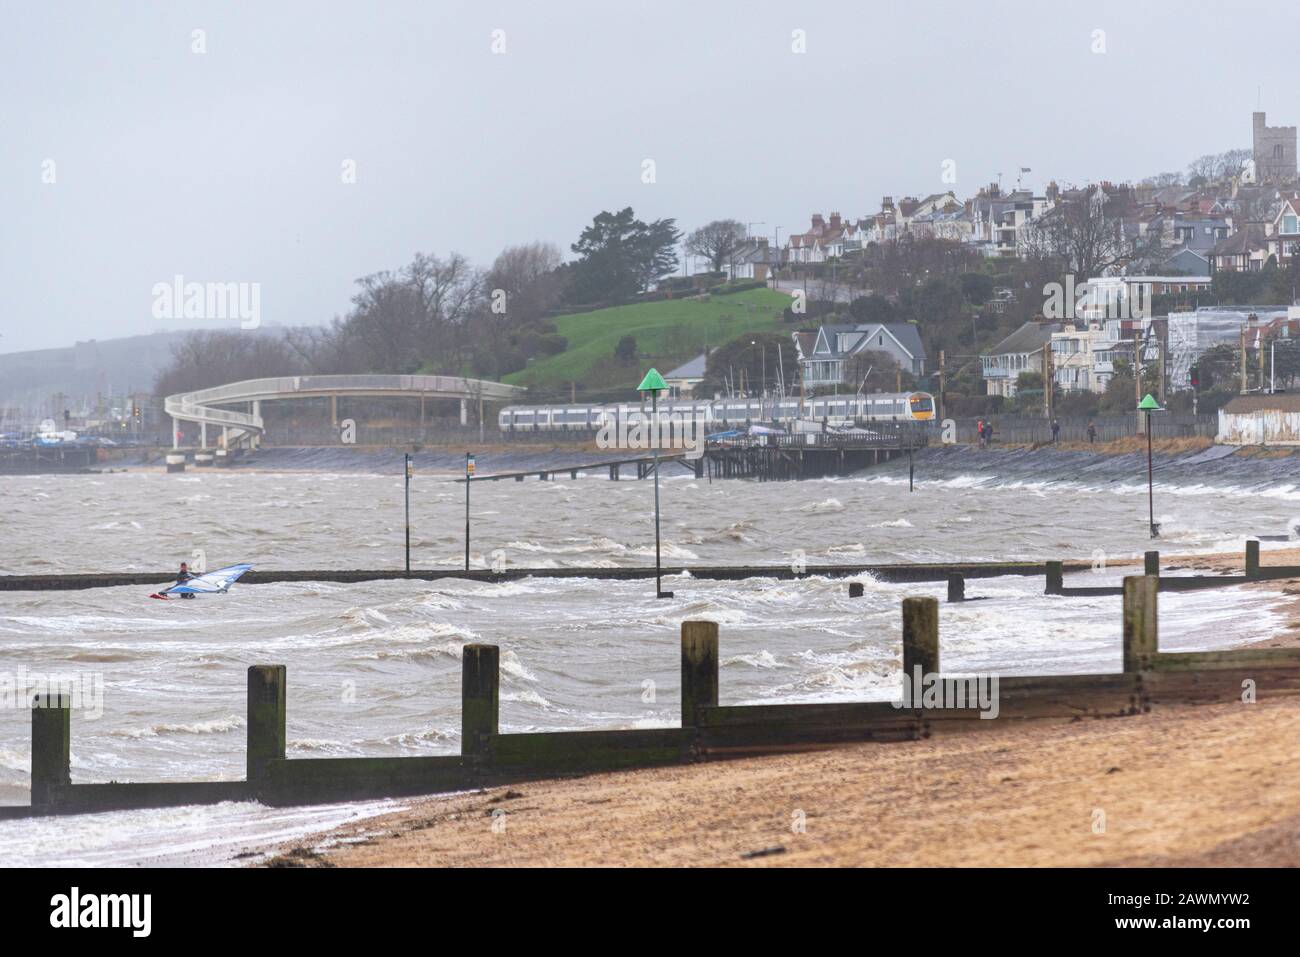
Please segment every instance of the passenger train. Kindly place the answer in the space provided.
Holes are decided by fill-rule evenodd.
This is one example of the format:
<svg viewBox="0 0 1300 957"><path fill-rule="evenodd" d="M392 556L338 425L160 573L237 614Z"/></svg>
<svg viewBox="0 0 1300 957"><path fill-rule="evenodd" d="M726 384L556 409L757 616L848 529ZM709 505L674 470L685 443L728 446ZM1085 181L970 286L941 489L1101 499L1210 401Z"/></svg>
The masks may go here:
<svg viewBox="0 0 1300 957"><path fill-rule="evenodd" d="M706 429L732 429L760 423L788 427L801 420L840 426L862 421L929 421L936 415L933 395L923 392L860 395L831 395L808 399L790 398L740 398L708 400L669 400L659 403L659 417L683 420L703 420ZM508 406L499 413L499 426L502 433L546 431L596 431L608 426L633 425L650 412L637 402L599 405Z"/></svg>

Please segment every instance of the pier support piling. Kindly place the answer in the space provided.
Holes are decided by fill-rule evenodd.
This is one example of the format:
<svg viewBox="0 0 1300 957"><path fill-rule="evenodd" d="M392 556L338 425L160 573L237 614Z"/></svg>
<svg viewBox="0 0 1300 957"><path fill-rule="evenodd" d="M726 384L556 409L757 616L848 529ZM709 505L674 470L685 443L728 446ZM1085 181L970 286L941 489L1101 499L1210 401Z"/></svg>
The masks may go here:
<svg viewBox="0 0 1300 957"><path fill-rule="evenodd" d="M950 574L947 580L947 600L950 602L961 602L965 600L965 580L963 575L959 574Z"/></svg>
<svg viewBox="0 0 1300 957"><path fill-rule="evenodd" d="M494 645L468 644L462 649L462 755L484 755L490 753L493 738L499 733L499 647Z"/></svg>
<svg viewBox="0 0 1300 957"><path fill-rule="evenodd" d="M67 694L57 693L35 694L32 706L31 804L32 808L47 808L54 805L57 788L70 785L70 699Z"/></svg>
<svg viewBox="0 0 1300 957"><path fill-rule="evenodd" d="M922 674L938 674L940 669L938 614L938 600L931 597L908 597L903 599L902 610L903 667L906 680L912 680L916 667L920 668Z"/></svg>
<svg viewBox="0 0 1300 957"><path fill-rule="evenodd" d="M1123 583L1123 670L1127 673L1147 670L1158 651L1157 601L1159 581L1157 576L1126 576Z"/></svg>
<svg viewBox="0 0 1300 957"><path fill-rule="evenodd" d="M1159 576L1160 554L1158 550L1149 550L1144 553L1144 574L1150 576Z"/></svg>
<svg viewBox="0 0 1300 957"><path fill-rule="evenodd" d="M864 585L860 582L851 582L849 585L849 598L859 598L864 596Z"/></svg>
<svg viewBox="0 0 1300 957"><path fill-rule="evenodd" d="M681 675L682 683L681 700L682 728L691 727L697 725L700 706L716 706L718 702L719 675L718 670L718 623L710 621L684 621L681 626Z"/></svg>
<svg viewBox="0 0 1300 957"><path fill-rule="evenodd" d="M284 758L286 754L286 701L287 668L283 665L254 665L247 669L247 716L246 779L251 785L265 781L267 761Z"/></svg>
<svg viewBox="0 0 1300 957"><path fill-rule="evenodd" d="M1248 577L1258 577L1260 573L1260 542L1255 539L1248 539L1245 544L1245 575Z"/></svg>

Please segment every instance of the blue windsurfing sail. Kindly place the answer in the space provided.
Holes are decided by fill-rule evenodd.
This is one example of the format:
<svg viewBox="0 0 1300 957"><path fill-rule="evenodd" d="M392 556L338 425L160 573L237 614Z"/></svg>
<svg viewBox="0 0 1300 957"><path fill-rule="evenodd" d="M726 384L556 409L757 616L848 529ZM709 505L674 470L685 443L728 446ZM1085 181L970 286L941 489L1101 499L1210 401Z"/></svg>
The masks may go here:
<svg viewBox="0 0 1300 957"><path fill-rule="evenodd" d="M223 593L247 571L253 567L252 563L242 563L221 568L192 578L186 582L174 585L159 592L160 595L205 594Z"/></svg>

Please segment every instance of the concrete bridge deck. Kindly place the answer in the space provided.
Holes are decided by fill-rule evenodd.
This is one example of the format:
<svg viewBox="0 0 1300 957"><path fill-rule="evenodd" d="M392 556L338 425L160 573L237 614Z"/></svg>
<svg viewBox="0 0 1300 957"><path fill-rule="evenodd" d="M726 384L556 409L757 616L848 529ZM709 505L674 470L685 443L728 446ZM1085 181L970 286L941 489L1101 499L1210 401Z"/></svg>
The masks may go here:
<svg viewBox="0 0 1300 957"><path fill-rule="evenodd" d="M462 425L467 419L468 402L477 401L481 420L483 403L516 399L525 394L526 389L492 381L438 375L348 374L275 377L240 381L197 391L168 396L164 403L165 412L173 418L173 448L180 448L178 422L192 422L201 425L201 447L208 448L207 428L211 426L222 429L222 448L246 440L254 446L265 428L261 413L261 402L296 398L329 398L334 402L339 397L382 398L453 399L460 400ZM249 406L247 412L218 407L232 404Z"/></svg>

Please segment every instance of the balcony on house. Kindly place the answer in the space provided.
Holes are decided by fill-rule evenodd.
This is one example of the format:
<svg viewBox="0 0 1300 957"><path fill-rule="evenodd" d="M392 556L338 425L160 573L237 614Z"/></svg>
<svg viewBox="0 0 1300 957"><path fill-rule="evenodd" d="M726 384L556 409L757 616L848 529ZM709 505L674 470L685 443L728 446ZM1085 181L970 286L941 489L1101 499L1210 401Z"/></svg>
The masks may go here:
<svg viewBox="0 0 1300 957"><path fill-rule="evenodd" d="M842 361L836 360L810 360L802 363L803 380L806 386L834 385L842 383Z"/></svg>

